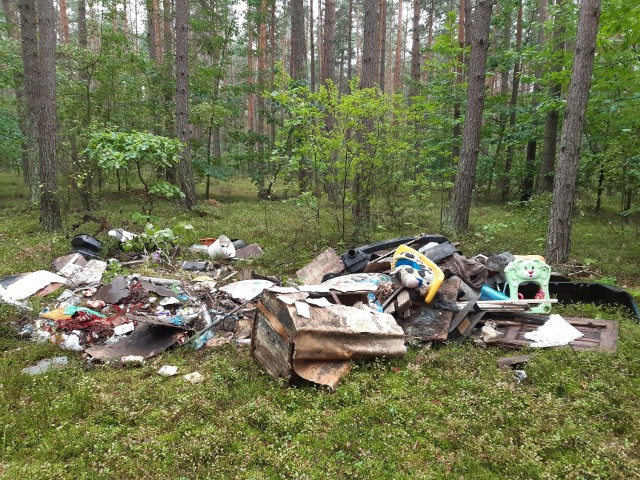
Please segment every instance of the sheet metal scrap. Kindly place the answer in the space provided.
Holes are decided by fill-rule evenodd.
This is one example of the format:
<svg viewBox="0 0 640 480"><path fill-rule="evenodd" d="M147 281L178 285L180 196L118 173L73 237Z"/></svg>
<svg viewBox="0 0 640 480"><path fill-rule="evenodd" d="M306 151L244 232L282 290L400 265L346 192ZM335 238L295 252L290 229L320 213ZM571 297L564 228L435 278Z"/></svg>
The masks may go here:
<svg viewBox="0 0 640 480"><path fill-rule="evenodd" d="M128 336L115 343L104 346L98 346L86 349L86 353L95 359L106 362L113 362L118 361L124 356L132 355L137 356L141 356L146 359L154 356L162 352L179 341L185 334L184 330L173 326L165 325L139 324L133 332Z"/></svg>
<svg viewBox="0 0 640 480"><path fill-rule="evenodd" d="M354 359L403 356L406 352L403 332L391 315L367 311L342 305L328 305L321 307L307 303L308 308L301 309L299 304L304 298L298 299L299 294L291 294L296 298L287 298L286 294L267 291L262 297L252 335L252 353L272 376L290 379L298 377L335 389L341 377L348 373L350 366L349 361Z"/></svg>

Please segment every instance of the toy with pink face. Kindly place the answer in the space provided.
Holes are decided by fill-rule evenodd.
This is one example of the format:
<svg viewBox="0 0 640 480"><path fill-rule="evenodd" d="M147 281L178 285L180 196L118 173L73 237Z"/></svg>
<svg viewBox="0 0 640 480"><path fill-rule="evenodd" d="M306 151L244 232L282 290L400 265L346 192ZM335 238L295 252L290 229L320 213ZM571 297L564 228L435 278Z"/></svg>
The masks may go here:
<svg viewBox="0 0 640 480"><path fill-rule="evenodd" d="M537 258L517 258L506 266L504 272L509 288L511 299L518 299L520 296L518 290L520 285L526 283L533 283L539 285L539 290L535 297L538 299L545 299L549 298L548 286L551 273L551 267L541 260ZM544 303L537 307L532 308L531 312L538 313L548 313L551 307L550 304Z"/></svg>

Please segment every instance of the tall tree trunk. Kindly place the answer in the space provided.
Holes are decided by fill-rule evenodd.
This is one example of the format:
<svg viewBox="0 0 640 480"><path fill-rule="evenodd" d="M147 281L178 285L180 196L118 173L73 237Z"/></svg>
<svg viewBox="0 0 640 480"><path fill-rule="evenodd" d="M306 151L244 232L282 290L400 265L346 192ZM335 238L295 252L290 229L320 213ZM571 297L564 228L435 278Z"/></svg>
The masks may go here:
<svg viewBox="0 0 640 480"><path fill-rule="evenodd" d="M419 92L420 72L421 59L420 54L419 31L420 9L420 0L413 0L413 7L412 34L411 63L411 84L409 92L410 97L414 97L418 95Z"/></svg>
<svg viewBox="0 0 640 480"><path fill-rule="evenodd" d="M459 6L458 23L458 43L459 51L457 60L456 75L456 84L461 85L464 83L464 70L463 66L464 62L464 54L463 50L465 43L465 35L464 31L465 23L465 0L460 0ZM454 160L460 156L460 150L459 139L461 131L460 122L461 124L461 107L459 102L457 99L454 104L454 119L452 135L452 159Z"/></svg>
<svg viewBox="0 0 640 480"><path fill-rule="evenodd" d="M163 0L163 46L164 54L165 58L169 64L172 63L168 60L172 57L172 29L171 0ZM125 1L126 6L126 0Z"/></svg>
<svg viewBox="0 0 640 480"><path fill-rule="evenodd" d="M66 0L59 0L60 19L61 25L61 39L63 43L67 44L70 40L69 27L69 20L67 11L67 7Z"/></svg>
<svg viewBox="0 0 640 480"><path fill-rule="evenodd" d="M276 52L276 39L275 41L277 23L276 22L276 3L275 0L270 2L270 28L269 37L269 68L270 76L269 81L271 86L275 85ZM276 122L274 121L270 123L270 137L271 145L275 145L276 139ZM270 103L270 108L272 117L276 117L276 111L275 104L272 100ZM306 58L306 51L305 56Z"/></svg>
<svg viewBox="0 0 640 480"><path fill-rule="evenodd" d="M378 30L381 26L380 0L364 0L364 25L362 59L362 73L360 81L360 88L373 88L380 77L380 55L379 40L380 36ZM359 162L354 183L354 195L355 199L354 212L354 240L359 240L364 237L369 228L371 216L371 202L373 182L373 160L367 155ZM367 151L367 132L371 131L373 127L372 120L365 120L362 131L358 136L358 140Z"/></svg>
<svg viewBox="0 0 640 480"><path fill-rule="evenodd" d="M335 66L336 34L335 27L336 17L334 0L325 0L324 33L323 55L321 82L322 84L326 84L327 80L335 81Z"/></svg>
<svg viewBox="0 0 640 480"><path fill-rule="evenodd" d="M548 111L546 116L544 134L544 149L542 157L538 187L538 192L549 192L553 191L555 165L556 161L557 140L559 123L559 110L555 108ZM563 39L564 33L564 28L562 16L563 0L556 0L556 13L554 18L553 41L554 57L550 70L554 76L549 87L549 95L552 101L557 102L560 98L562 88L559 80L557 80L557 74L562 71L562 61L558 58L565 47Z"/></svg>
<svg viewBox="0 0 640 480"><path fill-rule="evenodd" d="M153 17L154 31L154 39L156 55L156 60L157 64L162 64L164 59L163 53L162 40L163 35L162 30L162 24L160 20L160 11L159 4L158 0L152 0Z"/></svg>
<svg viewBox="0 0 640 480"><path fill-rule="evenodd" d="M309 7L310 11L309 16L309 27L310 49L310 88L312 93L315 92L316 80L316 70L315 47L314 18L313 0L309 1Z"/></svg>
<svg viewBox="0 0 640 480"><path fill-rule="evenodd" d="M150 58L156 63L158 56L156 40L156 24L154 20L155 17L154 12L154 1L158 0L146 0L145 4L147 12L147 38Z"/></svg>
<svg viewBox="0 0 640 480"><path fill-rule="evenodd" d="M378 32L377 43L378 41L377 50L378 50L377 61L379 72L379 79L378 81L381 92L385 92L386 59L386 43L387 21L387 0L380 0L380 8Z"/></svg>
<svg viewBox="0 0 640 480"><path fill-rule="evenodd" d="M189 75L188 62L189 30L188 26L189 20L189 0L175 0L176 41L176 128L178 139L185 144L177 170L179 186L184 194L184 204L187 209L193 208L196 202L195 185L190 155L189 104Z"/></svg>
<svg viewBox="0 0 640 480"><path fill-rule="evenodd" d="M509 129L511 133L514 129L516 124L518 94L520 81L521 60L520 55L522 44L522 1L520 1L518 8L516 26L516 53L517 57L513 67L512 88L509 106ZM503 203L507 201L510 191L510 177L514 154L514 146L512 141L508 143L505 164L500 186L501 194L501 200Z"/></svg>
<svg viewBox="0 0 640 480"><path fill-rule="evenodd" d="M573 65L567 100L566 116L563 125L560 146L560 156L556 172L545 253L548 261L552 264L566 263L569 258L573 207L575 200L575 192L585 114L592 75L598 25L601 9L600 0L583 0L580 6Z"/></svg>
<svg viewBox="0 0 640 480"><path fill-rule="evenodd" d="M433 29L435 12L435 0L431 0L428 19L427 24L427 40L424 59L427 66L430 62L432 57L433 33ZM428 82L429 78L429 69L423 69L422 79L423 83Z"/></svg>
<svg viewBox="0 0 640 480"><path fill-rule="evenodd" d="M291 36L292 40L291 44L290 75L293 80L303 80L305 76L306 47L304 21L304 5L303 0L291 0Z"/></svg>
<svg viewBox="0 0 640 480"><path fill-rule="evenodd" d="M397 27L395 59L392 92L395 93L399 93L402 87L401 82L402 55L403 23L402 15L403 11L403 4L402 0L398 0L398 18Z"/></svg>
<svg viewBox="0 0 640 480"><path fill-rule="evenodd" d="M56 43L55 8L52 0L38 0L39 42L38 50L39 66L39 105L38 128L39 162L39 172L41 185L40 202L40 225L46 230L59 230L62 226L57 186L56 149L57 114L56 109Z"/></svg>
<svg viewBox="0 0 640 480"><path fill-rule="evenodd" d="M462 143L462 150L455 181L452 209L449 225L454 231L459 232L467 230L472 196L475 180L476 170L480 141L485 94L486 63L487 57L492 5L491 0L478 0L475 10L472 26L467 96L467 111L464 124Z"/></svg>
<svg viewBox="0 0 640 480"><path fill-rule="evenodd" d="M247 55L247 82L249 89L247 104L247 112L246 127L248 131L255 130L255 104L254 81L255 72L254 69L254 54L253 50L254 36L254 30L252 18L252 10L250 0L247 0L247 28L248 32Z"/></svg>
<svg viewBox="0 0 640 480"><path fill-rule="evenodd" d="M349 85L347 91L350 92L350 83L352 79L353 46L352 40L353 32L353 0L349 0L348 13L347 40L347 79Z"/></svg>
<svg viewBox="0 0 640 480"><path fill-rule="evenodd" d="M19 0L19 5L21 25L21 42L24 77L24 94L26 108L24 114L24 127L25 145L27 149L29 174L29 183L32 203L38 202L40 193L39 183L39 173L38 162L35 149L38 140L37 135L39 104L38 98L39 88L40 67L38 63L38 44L37 17L35 0Z"/></svg>

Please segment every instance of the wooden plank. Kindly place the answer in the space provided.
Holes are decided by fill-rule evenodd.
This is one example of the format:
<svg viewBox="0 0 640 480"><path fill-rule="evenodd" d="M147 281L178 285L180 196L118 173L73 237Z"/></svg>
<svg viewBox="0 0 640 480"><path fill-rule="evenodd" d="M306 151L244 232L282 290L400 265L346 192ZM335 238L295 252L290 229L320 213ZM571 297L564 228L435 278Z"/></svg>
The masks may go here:
<svg viewBox="0 0 640 480"><path fill-rule="evenodd" d="M303 285L309 285L320 284L325 274L332 273L337 273L344 270L344 264L340 258L332 248L329 248L301 269L296 272L296 275Z"/></svg>

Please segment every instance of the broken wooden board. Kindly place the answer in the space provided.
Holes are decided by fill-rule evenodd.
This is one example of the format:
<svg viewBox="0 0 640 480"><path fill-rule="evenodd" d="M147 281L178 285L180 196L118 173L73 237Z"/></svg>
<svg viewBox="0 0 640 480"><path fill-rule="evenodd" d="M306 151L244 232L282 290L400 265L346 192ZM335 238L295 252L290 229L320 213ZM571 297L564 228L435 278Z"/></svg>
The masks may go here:
<svg viewBox="0 0 640 480"><path fill-rule="evenodd" d="M573 326L584 335L570 344L574 350L586 350L599 349L612 352L616 350L619 326L617 321L605 320L600 320L585 318L565 317L566 321ZM500 326L499 330L505 334L490 344L509 348L518 348L529 347L533 342L524 337L525 333L538 329L538 325L532 324L517 324L504 327Z"/></svg>
<svg viewBox="0 0 640 480"><path fill-rule="evenodd" d="M334 249L330 247L301 269L296 272L297 277L302 284L309 285L320 284L325 275L331 273L338 273L345 269L344 264L341 259L337 255Z"/></svg>
<svg viewBox="0 0 640 480"><path fill-rule="evenodd" d="M296 376L335 389L341 377L348 372L348 362L353 359L403 356L406 352L403 332L391 315L363 310L342 305L329 305L322 307L308 305L308 318L298 313L295 303L290 304L282 300L276 293L267 291L263 295L258 309L252 337L252 353L272 376L290 379Z"/></svg>

